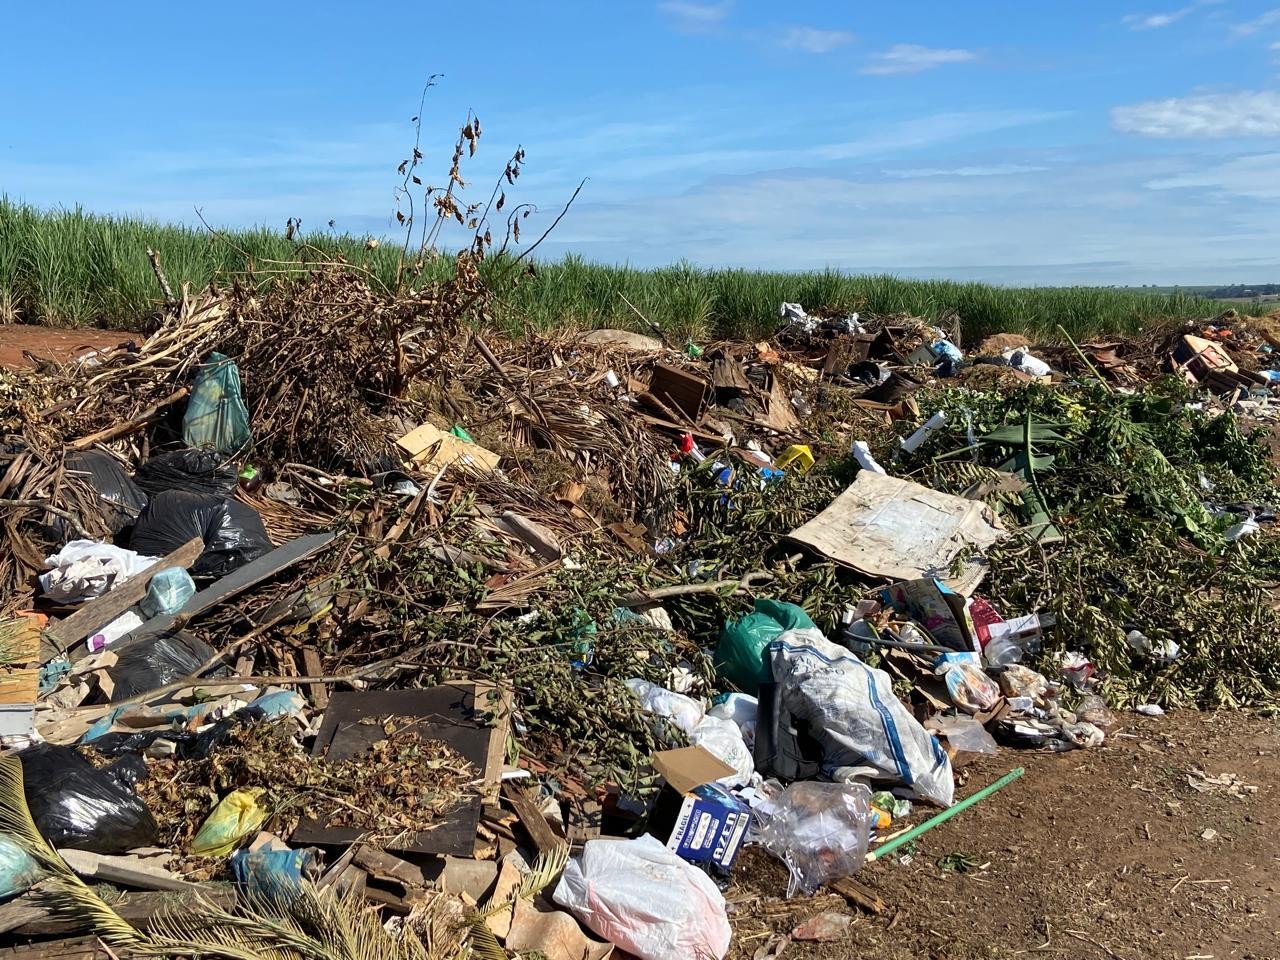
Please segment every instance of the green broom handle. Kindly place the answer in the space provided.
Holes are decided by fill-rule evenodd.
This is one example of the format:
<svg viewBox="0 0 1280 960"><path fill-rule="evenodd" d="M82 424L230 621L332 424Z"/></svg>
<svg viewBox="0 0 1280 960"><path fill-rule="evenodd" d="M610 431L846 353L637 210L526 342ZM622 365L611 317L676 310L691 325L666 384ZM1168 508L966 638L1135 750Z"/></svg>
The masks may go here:
<svg viewBox="0 0 1280 960"><path fill-rule="evenodd" d="M884 856L937 826L996 792L1023 775L1025 769L1019 766L995 782L943 811L921 824L909 830L905 833L885 843L875 851L867 854L866 861L871 862Z"/></svg>

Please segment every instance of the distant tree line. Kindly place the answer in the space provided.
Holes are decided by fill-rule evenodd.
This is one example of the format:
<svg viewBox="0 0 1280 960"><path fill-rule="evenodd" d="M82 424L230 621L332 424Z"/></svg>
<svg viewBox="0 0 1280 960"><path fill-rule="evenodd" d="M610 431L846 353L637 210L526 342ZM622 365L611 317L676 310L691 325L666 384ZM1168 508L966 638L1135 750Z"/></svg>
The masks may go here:
<svg viewBox="0 0 1280 960"><path fill-rule="evenodd" d="M1280 283L1271 283L1269 284L1240 284L1218 287L1204 292L1203 296L1213 299L1237 299L1280 295Z"/></svg>

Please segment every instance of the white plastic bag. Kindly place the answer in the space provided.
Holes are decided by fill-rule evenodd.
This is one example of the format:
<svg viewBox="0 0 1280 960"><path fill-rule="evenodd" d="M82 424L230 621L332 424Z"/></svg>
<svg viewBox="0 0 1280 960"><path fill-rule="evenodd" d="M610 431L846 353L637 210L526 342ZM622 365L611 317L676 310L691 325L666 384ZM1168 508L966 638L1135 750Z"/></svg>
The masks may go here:
<svg viewBox="0 0 1280 960"><path fill-rule="evenodd" d="M737 692L731 692L707 711L708 716L731 720L737 724L748 749L753 749L758 713L758 701L756 697Z"/></svg>
<svg viewBox="0 0 1280 960"><path fill-rule="evenodd" d="M58 552L46 558L45 563L50 569L39 576L42 591L49 600L67 603L76 603L95 598L153 565L159 558L143 555L111 544L87 540L74 540L62 547Z"/></svg>
<svg viewBox="0 0 1280 960"><path fill-rule="evenodd" d="M593 932L642 960L682 960L707 957L723 960L732 936L723 896L708 875L677 857L654 837L647 835L631 840L597 839L588 841L579 857L569 861L552 898Z"/></svg>
<svg viewBox="0 0 1280 960"><path fill-rule="evenodd" d="M798 892L811 893L830 880L850 876L862 866L868 849L871 829L876 819L870 808L871 792L864 784L802 781L791 784L762 814L768 818L759 834L761 844L787 865L790 875L787 897L792 897Z"/></svg>
<svg viewBox="0 0 1280 960"><path fill-rule="evenodd" d="M691 735L704 716L704 709L699 702L685 695L670 691L648 681L638 678L633 678L625 681L628 688L640 700L644 710L667 720L687 735Z"/></svg>
<svg viewBox="0 0 1280 960"><path fill-rule="evenodd" d="M708 715L701 720L690 736L691 743L705 749L735 769L735 774L715 781L728 788L748 785L752 781L755 771L754 756L745 743L741 730L732 720Z"/></svg>
<svg viewBox="0 0 1280 960"><path fill-rule="evenodd" d="M870 668L849 651L826 640L818 629L807 628L784 632L769 647L775 681L781 685L784 702L794 718L804 721L823 747L823 772L833 780L848 780L859 777L901 783L913 797L949 807L954 797L954 783L949 759L934 736L927 732L894 695L890 678L882 671Z"/></svg>

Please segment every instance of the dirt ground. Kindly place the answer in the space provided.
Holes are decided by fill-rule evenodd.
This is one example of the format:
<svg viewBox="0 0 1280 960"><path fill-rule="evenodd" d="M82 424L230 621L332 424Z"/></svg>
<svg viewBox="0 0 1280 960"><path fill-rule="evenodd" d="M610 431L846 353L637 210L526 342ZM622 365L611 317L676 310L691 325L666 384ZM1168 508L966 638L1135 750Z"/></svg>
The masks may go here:
<svg viewBox="0 0 1280 960"><path fill-rule="evenodd" d="M36 357L64 362L80 354L96 348L112 347L138 337L134 334L87 328L67 329L18 324L14 325L0 325L0 367L14 369L33 365L23 353L28 352Z"/></svg>
<svg viewBox="0 0 1280 960"><path fill-rule="evenodd" d="M888 904L882 918L860 913L830 894L808 900L778 901L775 893L785 885L785 868L759 850L745 850L728 894L738 957L768 956L767 948L803 920L830 909L858 917L842 940L823 944L796 942L783 945L785 958L874 958L878 960L965 960L1024 957L1118 960L1275 960L1280 957L1280 723L1238 712L1211 714L1186 712L1155 719L1129 715L1100 750L1049 755L1005 750L957 770L957 799L967 796L1020 764L1027 772L1020 780L921 838L908 863L889 859L866 866L857 877ZM941 869L937 861L955 852L969 855L978 866L964 873ZM1244 787L1205 785L1196 770L1214 777L1232 773ZM1192 788L1189 776L1208 792Z"/></svg>

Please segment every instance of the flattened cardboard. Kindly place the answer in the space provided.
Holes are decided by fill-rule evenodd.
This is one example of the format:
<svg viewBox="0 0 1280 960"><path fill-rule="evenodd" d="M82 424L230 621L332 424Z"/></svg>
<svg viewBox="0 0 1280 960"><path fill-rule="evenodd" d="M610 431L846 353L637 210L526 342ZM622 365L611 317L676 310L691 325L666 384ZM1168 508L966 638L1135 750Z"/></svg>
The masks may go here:
<svg viewBox="0 0 1280 960"><path fill-rule="evenodd" d="M454 435L439 429L429 422L421 425L397 440L396 444L420 467L437 470L444 466L453 464L478 470L490 472L498 468L500 456L475 443L469 443Z"/></svg>
<svg viewBox="0 0 1280 960"><path fill-rule="evenodd" d="M697 787L733 775L736 770L699 745L689 747L657 752L651 755L651 762L654 768L677 793L685 794Z"/></svg>
<svg viewBox="0 0 1280 960"><path fill-rule="evenodd" d="M789 539L867 575L897 581L936 577L957 593L969 596L985 574L985 566L969 561L959 576L951 576L950 567L957 556L972 549L983 552L1007 534L992 510L983 503L945 494L904 479L864 471L826 510L788 535Z"/></svg>

